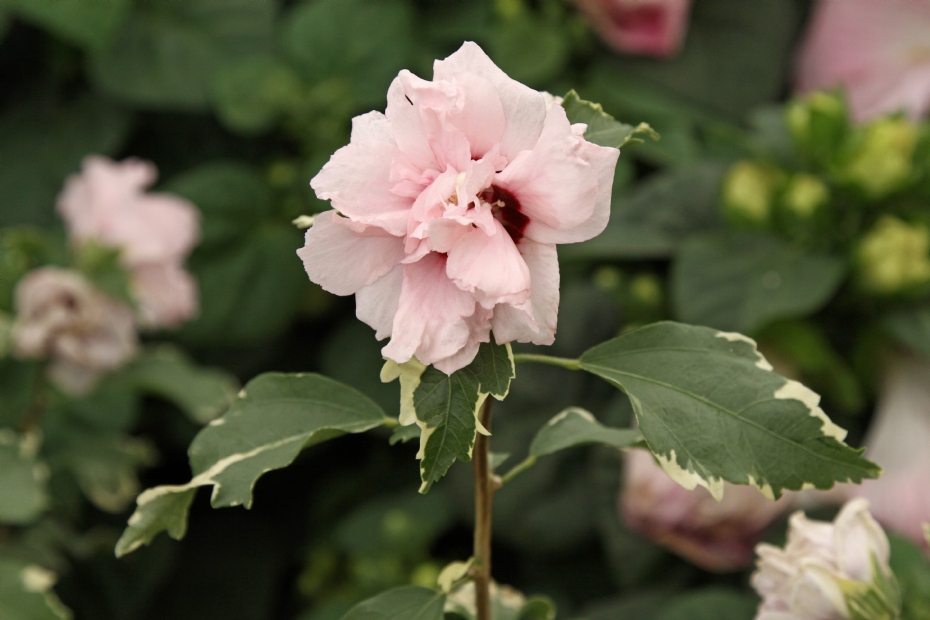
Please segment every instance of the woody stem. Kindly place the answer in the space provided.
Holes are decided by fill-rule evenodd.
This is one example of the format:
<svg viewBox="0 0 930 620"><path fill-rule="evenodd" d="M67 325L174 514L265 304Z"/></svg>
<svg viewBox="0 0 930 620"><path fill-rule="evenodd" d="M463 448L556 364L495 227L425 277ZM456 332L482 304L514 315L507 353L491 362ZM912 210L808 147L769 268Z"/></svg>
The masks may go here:
<svg viewBox="0 0 930 620"><path fill-rule="evenodd" d="M495 488L490 469L489 458L489 442L487 436L477 433L473 453L473 468L475 487L474 565L472 573L475 586L476 608L476 620L491 620L490 584L491 580L491 543L492 521L492 502ZM482 406L479 415L479 421L484 428L490 430L491 418L492 398L488 397Z"/></svg>

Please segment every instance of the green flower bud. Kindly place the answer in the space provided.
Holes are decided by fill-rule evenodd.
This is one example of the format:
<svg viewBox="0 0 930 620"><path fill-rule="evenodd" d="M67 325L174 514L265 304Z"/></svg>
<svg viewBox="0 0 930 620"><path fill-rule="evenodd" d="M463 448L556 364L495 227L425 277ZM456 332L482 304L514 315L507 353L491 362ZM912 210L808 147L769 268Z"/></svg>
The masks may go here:
<svg viewBox="0 0 930 620"><path fill-rule="evenodd" d="M875 199L883 197L902 187L911 178L913 171L913 158L918 136L917 126L909 120L898 118L886 118L873 122L865 128L849 158L839 174L840 178L858 187L869 197Z"/></svg>
<svg viewBox="0 0 930 620"><path fill-rule="evenodd" d="M663 300L663 293L661 283L655 275L647 273L642 273L634 277L630 283L630 293L634 301L644 306L651 307L657 307L661 305Z"/></svg>
<svg viewBox="0 0 930 620"><path fill-rule="evenodd" d="M786 123L798 150L807 157L821 163L827 163L844 141L850 126L848 111L844 101L840 95L835 93L815 92L805 97L793 100L786 106Z"/></svg>
<svg viewBox="0 0 930 620"><path fill-rule="evenodd" d="M922 226L909 224L893 216L883 216L861 240L858 249L858 263L860 279L865 288L876 293L885 294L899 293L911 288L930 283L930 230Z"/></svg>
<svg viewBox="0 0 930 620"><path fill-rule="evenodd" d="M830 194L829 189L824 182L817 177L806 173L800 173L793 176L789 181L783 195L783 203L786 208L796 215L804 219L810 218L818 209L824 206L829 202Z"/></svg>
<svg viewBox="0 0 930 620"><path fill-rule="evenodd" d="M602 290L610 292L618 290L623 283L623 274L621 270L612 266L604 266L595 271L592 278L596 287Z"/></svg>
<svg viewBox="0 0 930 620"><path fill-rule="evenodd" d="M742 160L732 167L724 180L722 191L722 197L725 214L735 223L761 226L770 222L773 198L783 179L783 173L777 169L766 165Z"/></svg>

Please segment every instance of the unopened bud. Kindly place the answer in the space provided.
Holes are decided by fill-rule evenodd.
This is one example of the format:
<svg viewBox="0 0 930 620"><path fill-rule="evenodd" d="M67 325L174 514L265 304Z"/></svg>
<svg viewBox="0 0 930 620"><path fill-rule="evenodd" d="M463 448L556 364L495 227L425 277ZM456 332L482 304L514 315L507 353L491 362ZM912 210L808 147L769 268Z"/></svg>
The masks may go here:
<svg viewBox="0 0 930 620"><path fill-rule="evenodd" d="M635 301L644 306L652 307L656 307L660 306L663 300L663 294L661 284L659 280L655 275L648 273L643 273L634 277L630 283L630 294Z"/></svg>
<svg viewBox="0 0 930 620"><path fill-rule="evenodd" d="M798 150L810 159L823 163L829 160L843 142L850 126L847 108L841 96L835 93L815 92L803 98L796 99L789 103L786 109L786 123Z"/></svg>
<svg viewBox="0 0 930 620"><path fill-rule="evenodd" d="M829 189L823 181L817 177L806 173L799 173L790 178L783 196L783 204L790 211L801 218L808 219L819 209L829 202L830 194Z"/></svg>
<svg viewBox="0 0 930 620"><path fill-rule="evenodd" d="M754 162L743 161L734 165L725 178L722 191L722 197L725 214L735 223L759 226L768 223L771 215L773 197L783 179L783 174L775 168Z"/></svg>
<svg viewBox="0 0 930 620"><path fill-rule="evenodd" d="M840 172L840 178L860 188L865 194L874 199L883 197L901 188L911 176L913 171L913 157L918 137L917 126L909 120L898 118L888 118L879 120L867 126L846 164Z"/></svg>
<svg viewBox="0 0 930 620"><path fill-rule="evenodd" d="M889 294L898 293L917 286L930 283L930 230L923 226L910 224L891 216L883 216L859 243L858 260L861 281L866 288L876 293Z"/></svg>

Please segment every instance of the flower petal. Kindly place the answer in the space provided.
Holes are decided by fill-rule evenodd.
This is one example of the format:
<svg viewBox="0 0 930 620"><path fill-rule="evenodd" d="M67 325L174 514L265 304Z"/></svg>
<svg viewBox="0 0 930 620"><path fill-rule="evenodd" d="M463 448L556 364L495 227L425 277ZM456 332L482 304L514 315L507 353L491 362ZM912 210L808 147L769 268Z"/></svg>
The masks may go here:
<svg viewBox="0 0 930 620"><path fill-rule="evenodd" d="M449 250L446 272L459 288L475 294L476 299L486 307L493 307L496 303L520 304L527 300L530 294L530 271L512 239L498 220L493 220L496 227L495 234L489 235L478 227L468 227L467 231L458 238Z"/></svg>
<svg viewBox="0 0 930 620"><path fill-rule="evenodd" d="M519 152L531 149L535 146L542 130L546 116L546 103L543 95L510 78L473 42L465 42L460 49L445 59L434 61L434 80L457 80L462 74L471 73L489 80L497 89L505 116L505 129L500 141L500 153L509 160L513 160Z"/></svg>
<svg viewBox="0 0 930 620"><path fill-rule="evenodd" d="M376 330L376 339L381 340L391 336L394 318L397 312L403 279L403 267L398 265L374 283L363 287L356 292L356 314L357 318Z"/></svg>
<svg viewBox="0 0 930 620"><path fill-rule="evenodd" d="M140 265L132 270L132 285L138 300L142 324L151 327L175 327L194 316L198 310L198 290L196 281L180 264L168 263L152 263Z"/></svg>
<svg viewBox="0 0 930 620"><path fill-rule="evenodd" d="M403 241L374 226L354 225L331 210L316 216L313 225L305 234L305 246L297 251L311 280L317 283L326 290L337 295L349 295L368 285L373 284L397 265L404 256Z"/></svg>
<svg viewBox="0 0 930 620"><path fill-rule="evenodd" d="M550 244L540 244L524 237L517 246L530 271L531 293L529 303L519 307L501 304L495 307L492 325L496 341L500 343L515 341L546 345L553 344L556 334L559 300L559 276L558 259L555 246Z"/></svg>

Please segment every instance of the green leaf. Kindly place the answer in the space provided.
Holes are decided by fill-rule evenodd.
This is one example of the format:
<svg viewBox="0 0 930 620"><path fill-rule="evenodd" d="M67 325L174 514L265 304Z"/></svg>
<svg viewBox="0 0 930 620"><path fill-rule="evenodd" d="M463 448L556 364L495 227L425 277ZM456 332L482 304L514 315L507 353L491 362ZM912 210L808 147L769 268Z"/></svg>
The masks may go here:
<svg viewBox="0 0 930 620"><path fill-rule="evenodd" d="M830 421L818 405L819 396L799 383L776 375L751 340L741 335L664 321L641 328L590 349L580 359L582 368L603 378L626 393L633 406L641 433L667 473L684 487L706 486L717 499L722 496L724 480L738 484L751 484L770 497L779 497L784 489L797 490L810 485L820 489L830 488L835 482L855 482L879 476L880 468L861 457L864 449L855 450L843 443L846 433Z"/></svg>
<svg viewBox="0 0 930 620"><path fill-rule="evenodd" d="M351 388L320 375L266 373L249 382L225 414L200 431L188 450L194 478L186 485L155 487L139 496L138 507L117 547L117 555L123 555L150 541L162 524L171 523L181 537L184 529L177 524L181 508L185 510L189 503L169 496L181 494L187 495L199 486L212 486L211 504L216 508L240 505L251 507L253 486L264 473L288 466L304 447L347 433L359 433L384 424L387 419L379 406L365 396Z"/></svg>
<svg viewBox="0 0 930 620"><path fill-rule="evenodd" d="M408 586L387 591L363 602L352 608L341 620L442 620L444 615L445 594L426 588L415 586Z"/></svg>
<svg viewBox="0 0 930 620"><path fill-rule="evenodd" d="M127 371L133 382L141 391L156 395L176 404L196 423L205 424L222 414L235 399L239 386L236 378L223 370L202 368L192 363L182 351L170 345L162 345L156 348L146 350L143 355L136 359Z"/></svg>
<svg viewBox="0 0 930 620"><path fill-rule="evenodd" d="M602 105L580 99L575 90L570 90L564 98L562 104L571 123L584 123L588 126L584 135L585 139L592 143L607 147L621 148L630 142L643 142L642 136L648 136L655 140L659 140L659 136L647 123L641 123L636 127L617 121L603 110Z"/></svg>
<svg viewBox="0 0 930 620"><path fill-rule="evenodd" d="M0 359L0 426L13 427L17 426L32 402L33 391L36 383L36 374L39 370L39 364L32 362L23 362L9 358Z"/></svg>
<svg viewBox="0 0 930 620"><path fill-rule="evenodd" d="M759 601L755 595L734 589L721 587L709 587L677 597L662 609L654 620L749 620L753 618Z"/></svg>
<svg viewBox="0 0 930 620"><path fill-rule="evenodd" d="M414 424L415 425L401 426L395 428L389 440L389 444L393 446L398 443L406 443L414 438L419 439L421 434L421 430L419 426Z"/></svg>
<svg viewBox="0 0 930 620"><path fill-rule="evenodd" d="M305 95L305 84L288 64L270 54L247 57L220 70L212 82L211 97L218 116L225 125L233 131L247 135L261 134L271 129L286 112L300 105Z"/></svg>
<svg viewBox="0 0 930 620"><path fill-rule="evenodd" d="M930 308L921 307L908 310L895 312L885 317L883 323L886 330L902 345L909 348L917 353L926 357L930 357Z"/></svg>
<svg viewBox="0 0 930 620"><path fill-rule="evenodd" d="M111 46L90 58L89 72L99 88L109 94L139 106L156 109L202 110L207 106L210 86L217 72L238 57L271 49L275 7L273 0L188 0L181 2L170 0L147 0L131 15Z"/></svg>
<svg viewBox="0 0 930 620"><path fill-rule="evenodd" d="M408 3L404 1L366 0L319 0L298 4L285 19L282 35L283 47L310 83L318 83L329 78L336 80L348 80L357 104L383 107L388 86L397 73L408 64L413 36L413 14Z"/></svg>
<svg viewBox="0 0 930 620"><path fill-rule="evenodd" d="M601 444L618 448L625 448L633 446L642 440L642 434L636 429L616 429L603 426L586 410L572 406L553 417L535 436L530 447L530 455L534 457L545 456L564 449L587 444Z"/></svg>
<svg viewBox="0 0 930 620"><path fill-rule="evenodd" d="M432 367L428 367L421 376L419 385L414 393L414 402L418 425L422 428L420 453L421 493L427 493L433 483L443 477L456 460L470 461L477 430L477 413L484 400L477 375L467 367L448 375Z"/></svg>
<svg viewBox="0 0 930 620"><path fill-rule="evenodd" d="M71 42L92 50L98 50L106 47L130 9L130 0L105 0L88 2L84 0L6 0L6 6L17 16Z"/></svg>
<svg viewBox="0 0 930 620"><path fill-rule="evenodd" d="M846 273L845 260L827 254L807 253L771 236L741 234L696 237L685 242L679 251L672 268L672 298L677 317L686 322L712 326L720 329L752 333L774 320L807 316L823 307L838 289Z"/></svg>
<svg viewBox="0 0 930 620"><path fill-rule="evenodd" d="M144 544L148 545L159 533L166 531L170 537L180 541L186 533L188 513L196 493L196 488L162 486L151 489L140 495L137 501L139 506L130 519L126 529L117 543L115 553L117 557L121 557L135 550Z"/></svg>
<svg viewBox="0 0 930 620"><path fill-rule="evenodd" d="M37 565L10 558L0 558L0 616L5 620L71 620L72 614L61 602L51 589L58 577L54 573Z"/></svg>
<svg viewBox="0 0 930 620"><path fill-rule="evenodd" d="M632 191L613 194L612 213L606 228L602 234L587 242L560 247L560 257L588 259L623 259L664 258L672 255L683 241L693 234L715 229L720 226L718 199L720 183L725 167L716 163L702 163L658 173L635 186Z"/></svg>
<svg viewBox="0 0 930 620"><path fill-rule="evenodd" d="M570 57L571 52L568 35L562 24L540 19L527 10L509 19L498 20L490 37L488 48L488 53L507 75L520 82L532 85L541 85L550 81L563 70Z"/></svg>
<svg viewBox="0 0 930 620"><path fill-rule="evenodd" d="M119 150L129 130L129 114L105 101L89 96L84 96L65 106L53 107L46 101L30 100L13 108L0 117L0 172L0 221L4 227L22 224L49 226L58 221L55 212L55 198L62 188L66 175L77 171L84 156L91 154L111 154Z"/></svg>
<svg viewBox="0 0 930 620"><path fill-rule="evenodd" d="M493 335L491 343L482 343L474 360L469 367L478 379L481 392L489 394L502 401L509 392L511 380L515 377L515 367L512 350L509 343L504 345L497 345L493 340Z"/></svg>
<svg viewBox="0 0 930 620"><path fill-rule="evenodd" d="M37 459L37 455L40 439L35 435L18 436L8 429L0 429L0 523L22 525L34 522L49 506L49 499L46 487L49 475L48 467Z"/></svg>

